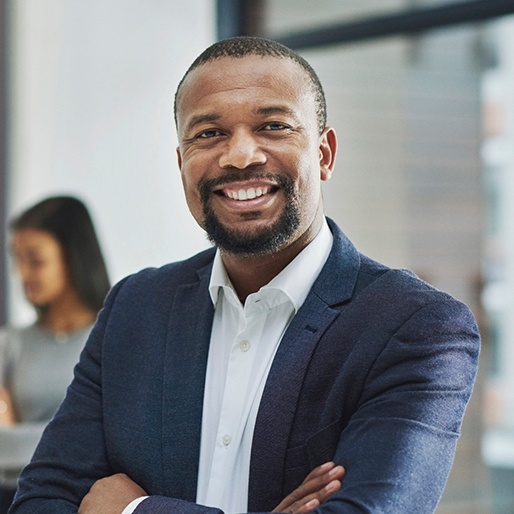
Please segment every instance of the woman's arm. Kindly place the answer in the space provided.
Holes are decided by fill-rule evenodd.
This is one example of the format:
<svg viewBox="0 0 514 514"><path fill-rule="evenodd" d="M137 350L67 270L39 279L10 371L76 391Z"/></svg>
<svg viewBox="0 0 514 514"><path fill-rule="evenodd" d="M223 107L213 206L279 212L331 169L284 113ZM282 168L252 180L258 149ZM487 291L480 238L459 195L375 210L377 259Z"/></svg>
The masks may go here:
<svg viewBox="0 0 514 514"><path fill-rule="evenodd" d="M9 425L13 425L16 421L12 402L10 394L6 388L0 386L0 425L4 426Z"/></svg>

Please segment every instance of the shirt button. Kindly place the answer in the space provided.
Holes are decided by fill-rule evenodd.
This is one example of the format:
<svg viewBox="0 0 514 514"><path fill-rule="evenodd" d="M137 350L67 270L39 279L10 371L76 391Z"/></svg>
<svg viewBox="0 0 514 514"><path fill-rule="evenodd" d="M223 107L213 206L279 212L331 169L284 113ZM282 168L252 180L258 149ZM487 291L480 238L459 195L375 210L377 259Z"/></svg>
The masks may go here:
<svg viewBox="0 0 514 514"><path fill-rule="evenodd" d="M250 348L250 342L246 340L245 340L240 343L240 348L242 352L247 352Z"/></svg>
<svg viewBox="0 0 514 514"><path fill-rule="evenodd" d="M228 434L227 434L223 436L222 441L224 446L229 446L231 442L232 439L230 435Z"/></svg>

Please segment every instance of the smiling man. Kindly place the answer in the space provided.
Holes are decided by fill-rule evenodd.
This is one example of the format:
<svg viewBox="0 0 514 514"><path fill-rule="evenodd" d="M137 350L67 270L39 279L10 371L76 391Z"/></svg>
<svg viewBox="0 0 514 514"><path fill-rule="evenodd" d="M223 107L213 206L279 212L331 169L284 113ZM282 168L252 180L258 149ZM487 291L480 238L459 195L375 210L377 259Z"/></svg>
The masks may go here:
<svg viewBox="0 0 514 514"><path fill-rule="evenodd" d="M297 62L287 58L251 54L239 59L221 55L191 69L182 82L176 97L176 116L179 139L178 158L188 205L197 222L205 229L209 238L222 252L224 265L237 292L242 298L266 284L294 259L298 253L314 239L323 223L323 210L320 183L330 178L335 161L336 137L333 129L325 127L325 120L318 120L319 100L316 91L320 88ZM239 285L239 269L245 272Z"/></svg>
<svg viewBox="0 0 514 514"><path fill-rule="evenodd" d="M398 514L429 513L435 510L451 467L464 411L473 387L480 342L474 319L467 307L405 271L392 270L360 254L333 221L324 216L321 185L334 171L337 143L334 129L326 126L325 98L317 75L303 58L282 45L264 39L241 37L218 42L203 52L186 72L174 99L179 145L177 153L186 199L191 213L213 243L213 248L182 262L143 271L114 286L80 360L66 399L45 433L31 463L23 473L12 513L138 514L276 512L299 514L373 512Z"/></svg>

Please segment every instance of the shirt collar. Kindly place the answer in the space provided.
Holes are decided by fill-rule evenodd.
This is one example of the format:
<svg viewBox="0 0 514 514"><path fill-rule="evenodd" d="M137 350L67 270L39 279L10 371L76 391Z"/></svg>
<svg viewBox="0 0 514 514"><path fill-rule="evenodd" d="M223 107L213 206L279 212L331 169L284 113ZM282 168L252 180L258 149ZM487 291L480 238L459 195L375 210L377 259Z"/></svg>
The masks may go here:
<svg viewBox="0 0 514 514"><path fill-rule="evenodd" d="M302 250L284 270L266 285L262 287L261 291L267 289L276 289L284 292L290 299L296 311L301 307L327 259L332 247L333 237L325 218L321 228L311 243ZM209 291L213 305L217 304L220 288L230 289L235 294L218 249L215 255L209 287ZM297 279L302 276L302 280Z"/></svg>

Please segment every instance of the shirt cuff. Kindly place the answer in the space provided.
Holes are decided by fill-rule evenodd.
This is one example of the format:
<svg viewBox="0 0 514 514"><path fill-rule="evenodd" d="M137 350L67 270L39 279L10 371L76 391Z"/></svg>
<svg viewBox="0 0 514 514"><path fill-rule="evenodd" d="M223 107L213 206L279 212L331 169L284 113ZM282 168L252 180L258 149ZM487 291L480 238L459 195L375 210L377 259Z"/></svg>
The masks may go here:
<svg viewBox="0 0 514 514"><path fill-rule="evenodd" d="M147 498L148 498L148 496L144 496L134 500L123 510L121 514L132 514L136 508L141 502Z"/></svg>

